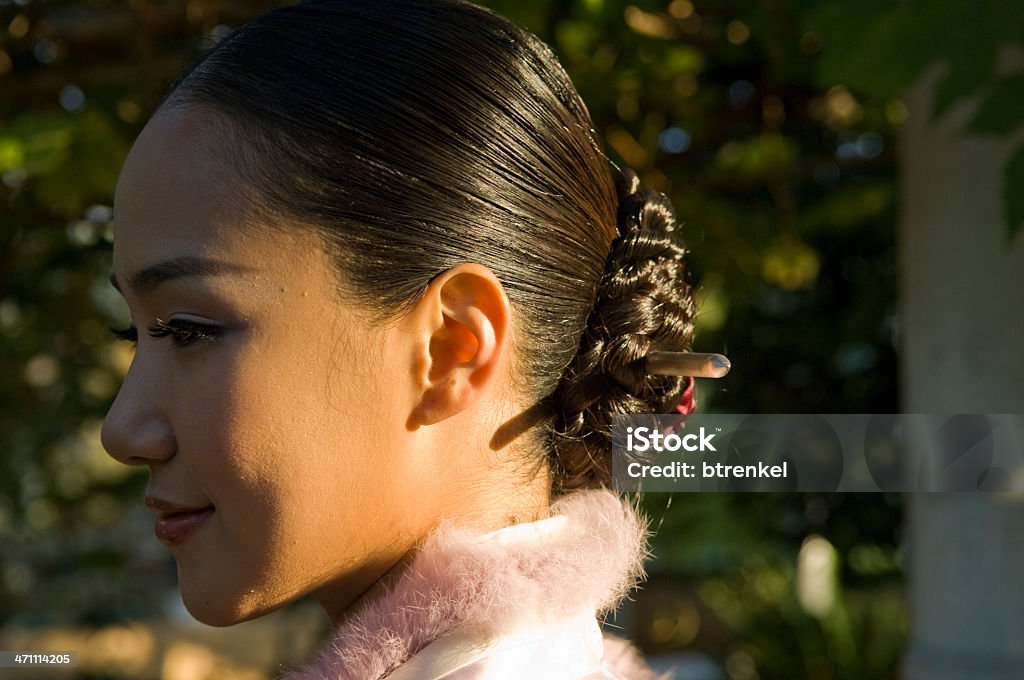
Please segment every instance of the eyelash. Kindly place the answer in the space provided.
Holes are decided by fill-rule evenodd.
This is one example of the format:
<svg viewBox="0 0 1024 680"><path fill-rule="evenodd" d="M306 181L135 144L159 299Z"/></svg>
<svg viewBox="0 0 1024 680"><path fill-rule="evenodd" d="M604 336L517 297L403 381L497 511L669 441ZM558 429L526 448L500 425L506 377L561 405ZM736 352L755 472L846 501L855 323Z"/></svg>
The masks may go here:
<svg viewBox="0 0 1024 680"><path fill-rule="evenodd" d="M154 338L160 338L170 336L175 347L184 348L200 342L214 342L223 335L224 329L218 326L181 319L177 319L167 322L157 319L156 323L148 328L149 335ZM121 340L137 343L138 339L138 330L134 325L124 329L110 328L114 336Z"/></svg>

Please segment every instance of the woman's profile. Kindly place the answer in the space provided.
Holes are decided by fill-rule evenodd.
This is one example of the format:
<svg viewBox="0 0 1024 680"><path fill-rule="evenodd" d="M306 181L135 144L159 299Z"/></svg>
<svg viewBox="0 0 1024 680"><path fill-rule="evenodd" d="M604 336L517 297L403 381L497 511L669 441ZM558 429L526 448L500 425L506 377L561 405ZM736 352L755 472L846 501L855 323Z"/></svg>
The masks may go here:
<svg viewBox="0 0 1024 680"><path fill-rule="evenodd" d="M288 679L654 678L630 644L601 632L596 617L613 609L642 576L648 526L631 504L610 491L610 419L614 414L667 413L692 399L692 379L645 370L649 352L690 350L695 306L668 199L608 163L584 105L550 49L531 34L492 12L460 0L311 0L271 11L234 31L177 79L131 149L116 189L113 281L128 303L133 322L119 334L138 343L134 360L102 429L103 445L118 461L150 468L145 502L157 515L156 534L176 558L183 602L197 620L220 627L258 617L311 593L333 623L329 642L309 665L284 672Z"/></svg>

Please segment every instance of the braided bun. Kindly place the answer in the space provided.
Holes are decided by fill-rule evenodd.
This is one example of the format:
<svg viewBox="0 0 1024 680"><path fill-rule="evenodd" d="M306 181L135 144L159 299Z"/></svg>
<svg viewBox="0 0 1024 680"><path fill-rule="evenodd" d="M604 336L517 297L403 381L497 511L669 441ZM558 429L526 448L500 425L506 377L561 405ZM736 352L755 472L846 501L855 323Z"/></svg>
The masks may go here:
<svg viewBox="0 0 1024 680"><path fill-rule="evenodd" d="M618 197L618 235L613 241L603 276L598 284L594 306L586 324L577 353L566 369L553 396L555 416L552 445L555 455L556 484L560 491L611 483L611 416L617 414L670 413L691 379L645 373L646 354L653 350L689 351L694 327L695 304L684 261L686 249L673 234L676 216L666 195L641 185L634 171L614 169Z"/></svg>

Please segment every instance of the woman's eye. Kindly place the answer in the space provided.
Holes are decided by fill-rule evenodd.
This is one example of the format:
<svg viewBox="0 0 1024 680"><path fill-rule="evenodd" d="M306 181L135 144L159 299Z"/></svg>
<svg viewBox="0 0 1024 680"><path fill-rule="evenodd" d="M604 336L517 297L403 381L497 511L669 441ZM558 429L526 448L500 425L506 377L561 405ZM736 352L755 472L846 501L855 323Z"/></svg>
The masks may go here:
<svg viewBox="0 0 1024 680"><path fill-rule="evenodd" d="M224 329L220 326L181 319L174 319L168 322L157 319L156 323L149 328L149 335L154 338L160 338L170 336L175 347L186 347L201 342L213 342L223 335Z"/></svg>
<svg viewBox="0 0 1024 680"><path fill-rule="evenodd" d="M219 326L180 319L165 322L158 319L156 323L149 328L149 335L154 338L171 337L173 345L177 347L186 347L201 341L211 342L223 335L223 328ZM138 340L138 330L134 325L124 329L110 328L111 333L120 340L137 344Z"/></svg>
<svg viewBox="0 0 1024 680"><path fill-rule="evenodd" d="M114 337L120 340L135 343L138 341L138 334L136 326L129 326L128 328L120 329L111 327L110 330Z"/></svg>

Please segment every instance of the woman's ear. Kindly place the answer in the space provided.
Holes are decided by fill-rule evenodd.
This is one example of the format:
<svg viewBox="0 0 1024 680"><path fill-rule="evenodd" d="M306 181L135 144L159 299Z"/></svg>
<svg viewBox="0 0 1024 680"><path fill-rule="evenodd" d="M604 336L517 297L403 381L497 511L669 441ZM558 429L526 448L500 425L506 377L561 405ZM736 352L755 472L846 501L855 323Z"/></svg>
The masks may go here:
<svg viewBox="0 0 1024 680"><path fill-rule="evenodd" d="M404 323L411 324L414 376L414 385L417 392L416 406L410 416L410 427L434 424L462 411L479 398L500 374L499 367L504 364L511 313L511 306L501 283L489 268L475 263L464 263L445 271L434 279Z"/></svg>

